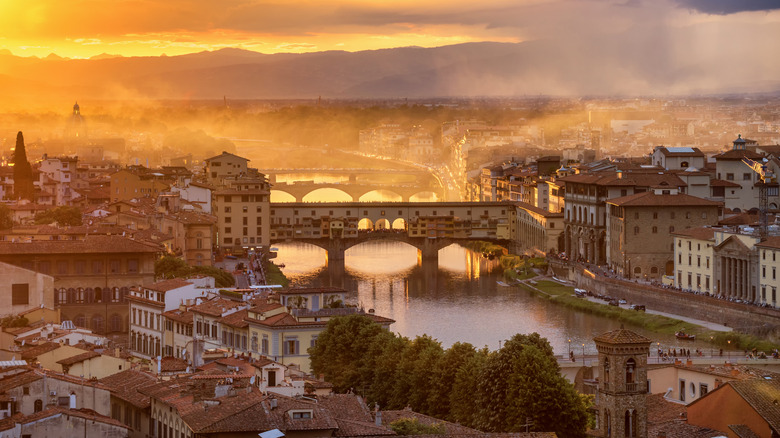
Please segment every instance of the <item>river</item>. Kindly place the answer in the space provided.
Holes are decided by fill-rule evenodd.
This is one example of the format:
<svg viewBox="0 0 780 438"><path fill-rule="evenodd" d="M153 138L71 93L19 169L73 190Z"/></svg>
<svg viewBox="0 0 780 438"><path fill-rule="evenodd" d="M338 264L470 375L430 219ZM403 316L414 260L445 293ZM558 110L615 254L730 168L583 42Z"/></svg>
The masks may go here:
<svg viewBox="0 0 780 438"><path fill-rule="evenodd" d="M517 287L499 285L502 271L497 261L491 261L459 245L452 245L440 251L438 269L425 269L418 264L417 249L399 242L368 242L347 250L344 272L334 285L328 270L326 252L318 247L301 243L277 244L278 256L273 262L284 265L283 272L296 286L339 286L348 290L348 300L396 321L390 329L408 338L426 334L440 341L445 348L458 341L470 343L478 347L499 348L500 343L517 333L538 333L548 339L557 354L567 355L570 347L578 357L583 351L588 355L596 353L593 336L621 327L619 322L557 305ZM673 336L660 336L636 327L626 327L648 337L663 348L711 348L706 343L677 341Z"/></svg>

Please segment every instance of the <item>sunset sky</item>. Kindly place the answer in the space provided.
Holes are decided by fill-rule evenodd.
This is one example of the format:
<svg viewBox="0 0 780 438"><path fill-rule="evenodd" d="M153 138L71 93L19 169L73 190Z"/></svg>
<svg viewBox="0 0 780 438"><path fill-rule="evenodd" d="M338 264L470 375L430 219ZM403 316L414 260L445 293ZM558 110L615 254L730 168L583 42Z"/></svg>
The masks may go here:
<svg viewBox="0 0 780 438"><path fill-rule="evenodd" d="M389 0L118 0L0 0L0 48L21 56L46 56L51 53L66 57L89 57L104 53L131 56L175 55L229 47L238 47L265 53L335 50L353 51L408 46L430 47L477 41L517 42L551 38L581 40L596 35L636 35L640 44L652 47L654 35L661 39L669 32L686 31L688 45L694 50L712 50L708 45L712 36L740 32L739 43L768 45L767 50L777 47L778 41L766 41L767 29L772 36L780 29L780 0ZM752 28L762 28L751 41Z"/></svg>

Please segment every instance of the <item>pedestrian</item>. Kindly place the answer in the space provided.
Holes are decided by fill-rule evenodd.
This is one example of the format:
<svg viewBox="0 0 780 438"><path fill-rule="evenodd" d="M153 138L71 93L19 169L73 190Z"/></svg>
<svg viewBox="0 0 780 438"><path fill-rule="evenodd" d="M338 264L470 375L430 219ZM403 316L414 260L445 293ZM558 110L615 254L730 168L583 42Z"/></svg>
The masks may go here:
<svg viewBox="0 0 780 438"><path fill-rule="evenodd" d="M721 348L719 352L721 358L723 355L723 349Z"/></svg>

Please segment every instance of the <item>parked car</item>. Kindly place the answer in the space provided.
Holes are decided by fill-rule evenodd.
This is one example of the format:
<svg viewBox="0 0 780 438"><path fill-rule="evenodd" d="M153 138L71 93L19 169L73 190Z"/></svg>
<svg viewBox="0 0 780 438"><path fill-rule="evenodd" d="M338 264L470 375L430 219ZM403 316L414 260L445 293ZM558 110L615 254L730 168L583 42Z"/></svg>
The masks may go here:
<svg viewBox="0 0 780 438"><path fill-rule="evenodd" d="M610 303L607 303L611 306L619 306L619 304L617 300L614 299L608 302Z"/></svg>
<svg viewBox="0 0 780 438"><path fill-rule="evenodd" d="M646 309L645 305L638 305L634 304L629 307L631 310L642 311L646 311Z"/></svg>
<svg viewBox="0 0 780 438"><path fill-rule="evenodd" d="M623 299L620 299L619 302L619 304L627 304L627 301Z"/></svg>

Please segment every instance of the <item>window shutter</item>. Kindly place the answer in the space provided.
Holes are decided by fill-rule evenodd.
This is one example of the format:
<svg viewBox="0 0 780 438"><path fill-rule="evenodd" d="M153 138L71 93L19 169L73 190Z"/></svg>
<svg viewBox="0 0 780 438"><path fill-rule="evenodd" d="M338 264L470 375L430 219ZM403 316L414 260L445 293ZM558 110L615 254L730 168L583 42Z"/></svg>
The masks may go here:
<svg viewBox="0 0 780 438"><path fill-rule="evenodd" d="M299 342L297 339L295 342L295 352L294 350L293 354L300 354L300 347Z"/></svg>
<svg viewBox="0 0 780 438"><path fill-rule="evenodd" d="M288 345L289 345L287 341L283 342L283 354L285 355L289 355L289 350Z"/></svg>

